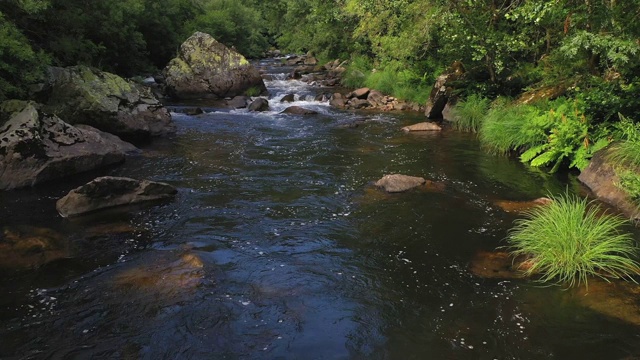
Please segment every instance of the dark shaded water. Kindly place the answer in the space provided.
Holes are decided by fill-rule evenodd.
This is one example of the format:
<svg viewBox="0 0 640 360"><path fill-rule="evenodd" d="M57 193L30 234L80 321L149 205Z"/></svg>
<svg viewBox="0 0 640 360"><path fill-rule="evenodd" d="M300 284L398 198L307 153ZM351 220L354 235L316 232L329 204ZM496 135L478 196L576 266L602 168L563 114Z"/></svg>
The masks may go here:
<svg viewBox="0 0 640 360"><path fill-rule="evenodd" d="M0 224L9 232L44 234L56 244L50 259L37 258L22 266L40 264L36 269L4 269L0 278L0 358L9 359L576 359L620 359L640 355L640 328L586 309L559 288L541 288L527 281L505 281L475 277L467 268L477 252L498 247L515 217L493 204L497 200L526 200L579 187L572 176L554 177L526 169L516 161L484 154L473 136L450 131L431 135L404 134L399 128L424 119L420 115L340 112L318 102L296 102L322 112L320 116L302 117L278 114L278 99L290 91L307 96L323 91L297 82L273 81L268 83L276 110L262 114L207 109L209 113L195 117L174 113L179 132L175 138L156 141L122 166L36 189L0 193ZM76 220L64 220L55 213L55 200L74 187L102 174L167 181L181 190L176 200L164 205L112 211ZM388 195L373 189L372 182L389 172L423 176L441 184L440 189ZM355 129L341 127L354 121L365 121Z"/></svg>

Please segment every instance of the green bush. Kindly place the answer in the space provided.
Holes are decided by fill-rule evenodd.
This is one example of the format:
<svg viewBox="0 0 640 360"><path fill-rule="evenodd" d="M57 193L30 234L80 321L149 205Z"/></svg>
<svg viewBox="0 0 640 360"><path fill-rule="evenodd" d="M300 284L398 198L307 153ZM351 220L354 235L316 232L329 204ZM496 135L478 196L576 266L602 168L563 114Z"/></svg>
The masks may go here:
<svg viewBox="0 0 640 360"><path fill-rule="evenodd" d="M518 151L542 144L546 141L546 135L543 127L538 125L541 116L543 116L540 110L530 105L513 105L509 104L508 100L499 98L492 104L479 129L479 135L481 143L489 152L497 154L507 154L513 151Z"/></svg>
<svg viewBox="0 0 640 360"><path fill-rule="evenodd" d="M481 126L483 120L487 114L490 104L489 99L480 96L476 94L473 94L462 101L458 102L452 110L452 116L454 121L454 128L461 131L477 133Z"/></svg>
<svg viewBox="0 0 640 360"><path fill-rule="evenodd" d="M525 218L516 221L515 226L508 234L507 240L512 249L512 255L526 257L529 268L525 270L527 275L540 275L540 280L544 282L550 281L571 286L583 284L587 285L588 277L595 276L605 279L610 278L624 278L633 280L632 276L638 274L639 265L634 259L637 250L632 234L621 231L626 221L619 217L608 214L602 214L600 209L585 199L567 194L557 197L552 197L552 203L532 209L525 213Z"/></svg>
<svg viewBox="0 0 640 360"><path fill-rule="evenodd" d="M609 139L595 135L599 132L593 127L577 102L565 99L559 99L551 102L545 102L534 105L511 105L499 102L491 107L480 128L480 141L490 152L499 153L520 152L520 160L535 167L546 166L551 166L551 172L555 172L562 166L580 169L585 168L594 153L608 145Z"/></svg>
<svg viewBox="0 0 640 360"><path fill-rule="evenodd" d="M613 144L609 153L608 158L619 166L631 166L640 167L640 130L637 124L628 118L620 114L620 121L614 125L614 137L619 141Z"/></svg>
<svg viewBox="0 0 640 360"><path fill-rule="evenodd" d="M368 76L371 71L373 65L368 57L360 55L357 55L352 57L343 76L341 81L342 85L352 88L359 88L364 86Z"/></svg>

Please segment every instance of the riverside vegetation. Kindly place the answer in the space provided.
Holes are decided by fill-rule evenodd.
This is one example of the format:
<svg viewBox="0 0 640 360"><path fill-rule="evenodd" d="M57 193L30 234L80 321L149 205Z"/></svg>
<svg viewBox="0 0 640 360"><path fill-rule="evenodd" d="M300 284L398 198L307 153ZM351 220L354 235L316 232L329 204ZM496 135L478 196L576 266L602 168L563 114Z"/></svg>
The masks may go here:
<svg viewBox="0 0 640 360"><path fill-rule="evenodd" d="M41 81L48 65L65 66L84 64L126 76L154 73L172 58L178 45L195 30L209 33L221 42L250 57L259 57L272 46L292 52L313 51L322 61L336 58L351 59L342 84L353 87L367 86L406 100L422 103L426 101L435 78L455 60L465 65L466 73L455 85L454 95L459 101L452 114L457 129L477 133L485 149L498 154L515 154L525 163L555 171L585 168L594 153L613 142L613 161L619 166L620 186L640 200L640 176L627 168L640 166L637 156L640 143L635 116L640 110L640 63L637 59L640 51L640 0L618 1L595 1L575 0L550 2L545 0L471 1L449 0L384 1L358 0L278 0L269 2L217 0L112 0L88 2L77 0L7 0L0 3L0 100L29 97L32 85ZM570 204L582 206L581 199L557 199L558 205L542 208L518 225L511 239L521 252L533 252L520 238L531 229L543 234L551 224L538 219L546 211L570 214ZM545 278L584 282L585 271L557 270L541 263ZM529 101L516 100L525 92L545 88L556 89L552 94ZM609 229L613 227L589 212L586 220ZM635 257L631 248L611 251L622 256ZM606 262L587 267L605 270ZM558 258L551 263L564 264Z"/></svg>

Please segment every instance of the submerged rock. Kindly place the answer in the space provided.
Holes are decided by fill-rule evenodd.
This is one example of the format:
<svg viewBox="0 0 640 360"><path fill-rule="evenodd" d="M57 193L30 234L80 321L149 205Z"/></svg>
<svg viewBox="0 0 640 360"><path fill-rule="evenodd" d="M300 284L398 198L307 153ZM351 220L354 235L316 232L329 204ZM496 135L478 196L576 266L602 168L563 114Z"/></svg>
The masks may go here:
<svg viewBox="0 0 640 360"><path fill-rule="evenodd" d="M215 40L212 36L201 32L196 32L180 46L178 57L172 59L164 70L167 91L170 96L181 99L213 98L218 99L240 95L267 95L267 90L261 75L259 71L247 61L245 57Z"/></svg>
<svg viewBox="0 0 640 360"><path fill-rule="evenodd" d="M386 175L375 183L376 186L382 188L387 192L391 193L402 192L415 188L422 185L426 183L426 179L420 177L416 177L398 174L392 174L390 175Z"/></svg>
<svg viewBox="0 0 640 360"><path fill-rule="evenodd" d="M406 132L427 131L441 131L442 129L440 126L434 123L430 122L423 122L415 124L409 126L403 127L402 130Z"/></svg>
<svg viewBox="0 0 640 360"><path fill-rule="evenodd" d="M71 247L68 240L61 234L51 229L27 226L8 226L3 228L0 234L0 268L29 268L38 267L57 259L69 257Z"/></svg>
<svg viewBox="0 0 640 360"><path fill-rule="evenodd" d="M531 201L519 201L499 200L494 203L496 205L506 212L522 212L538 206L547 205L553 201L546 197L542 197Z"/></svg>
<svg viewBox="0 0 640 360"><path fill-rule="evenodd" d="M169 134L177 131L168 111L151 92L148 87L126 80L116 75L83 66L75 66L66 68L54 67L49 68L47 79L42 90L36 94L36 98L44 104L43 111L54 114L71 124L85 124L129 140L145 139L151 137Z"/></svg>
<svg viewBox="0 0 640 360"><path fill-rule="evenodd" d="M117 290L129 289L138 292L142 292L165 296L173 296L183 294L183 292L196 289L203 281L205 273L203 261L194 252L186 252L176 259L174 253L158 253L152 263L148 265L129 269L120 272L113 278L113 284Z"/></svg>
<svg viewBox="0 0 640 360"><path fill-rule="evenodd" d="M479 251L474 257L470 264L470 271L475 275L484 278L511 279L517 279L526 277L524 272L526 268L525 264L521 261L515 261L511 255L508 252L500 251L491 252L487 251Z"/></svg>
<svg viewBox="0 0 640 360"><path fill-rule="evenodd" d="M640 304L638 300L640 297L640 285L634 283L617 280L613 280L610 282L597 278L589 279L588 287L581 286L572 291L570 295L576 299L581 305L600 313L620 320L640 327Z"/></svg>
<svg viewBox="0 0 640 360"><path fill-rule="evenodd" d="M121 140L113 135L105 133L88 126L73 126L52 115L46 114L38 110L35 103L11 101L3 103L0 107L0 190L5 190L29 186L114 164L124 161L126 153L138 150L134 146Z"/></svg>
<svg viewBox="0 0 640 360"><path fill-rule="evenodd" d="M173 187L164 183L120 177L100 177L90 182L71 191L65 196L57 201L56 208L62 217L66 217L79 215L115 206L126 205L150 201L163 200L172 198L177 194L177 190Z"/></svg>

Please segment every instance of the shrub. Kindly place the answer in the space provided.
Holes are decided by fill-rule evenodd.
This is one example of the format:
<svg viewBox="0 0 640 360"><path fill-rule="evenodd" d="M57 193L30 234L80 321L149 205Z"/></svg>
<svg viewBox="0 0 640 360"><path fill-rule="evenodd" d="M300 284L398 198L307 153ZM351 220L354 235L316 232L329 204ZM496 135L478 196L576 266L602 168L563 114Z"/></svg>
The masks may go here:
<svg viewBox="0 0 640 360"><path fill-rule="evenodd" d="M480 96L476 94L472 94L464 100L459 102L452 110L452 116L455 121L454 126L457 130L461 131L477 133L480 128L482 121L485 117L489 109L490 101L486 98Z"/></svg>
<svg viewBox="0 0 640 360"><path fill-rule="evenodd" d="M614 136L621 141L613 144L607 158L618 165L623 165L640 167L640 129L638 128L638 124L620 114L620 122L615 124L615 132Z"/></svg>
<svg viewBox="0 0 640 360"><path fill-rule="evenodd" d="M595 152L605 147L610 142L607 138L593 135L598 133L583 112L579 103L565 99L559 99L552 102L545 102L534 105L510 105L500 102L493 106L483 121L480 130L480 139L483 145L494 153L508 153L512 151L521 152L520 160L535 167L546 166L551 166L550 172L556 172L563 164L569 168L584 169L588 164L589 160Z"/></svg>
<svg viewBox="0 0 640 360"><path fill-rule="evenodd" d="M498 154L506 154L512 151L519 151L534 146L542 144L546 141L546 135L543 127L539 126L536 120L541 116L541 112L536 108L530 105L510 105L506 99L499 98L492 104L479 129L479 135L482 145L490 152Z"/></svg>
<svg viewBox="0 0 640 360"><path fill-rule="evenodd" d="M348 66L346 71L341 81L342 85L353 88L363 87L367 78L371 71L372 67L370 59L365 56L360 55L356 55L351 58Z"/></svg>
<svg viewBox="0 0 640 360"><path fill-rule="evenodd" d="M607 154L608 160L612 161L614 170L620 179L615 185L625 192L632 199L637 203L640 202L640 174L638 174L640 167L640 129L638 129L638 125L631 120L619 114L620 121L614 125L613 135L618 141L613 144Z"/></svg>
<svg viewBox="0 0 640 360"><path fill-rule="evenodd" d="M550 281L571 286L583 284L587 287L588 277L595 276L605 279L610 278L625 278L633 281L632 275L638 275L639 265L633 258L636 253L636 246L632 235L621 230L626 221L619 217L604 213L595 205L577 197L567 194L557 197L550 197L554 200L548 205L537 207L525 213L525 218L516 221L515 226L508 234L507 241L513 249L512 256L525 256L531 266L525 271L527 275L540 274L540 280L544 282Z"/></svg>

